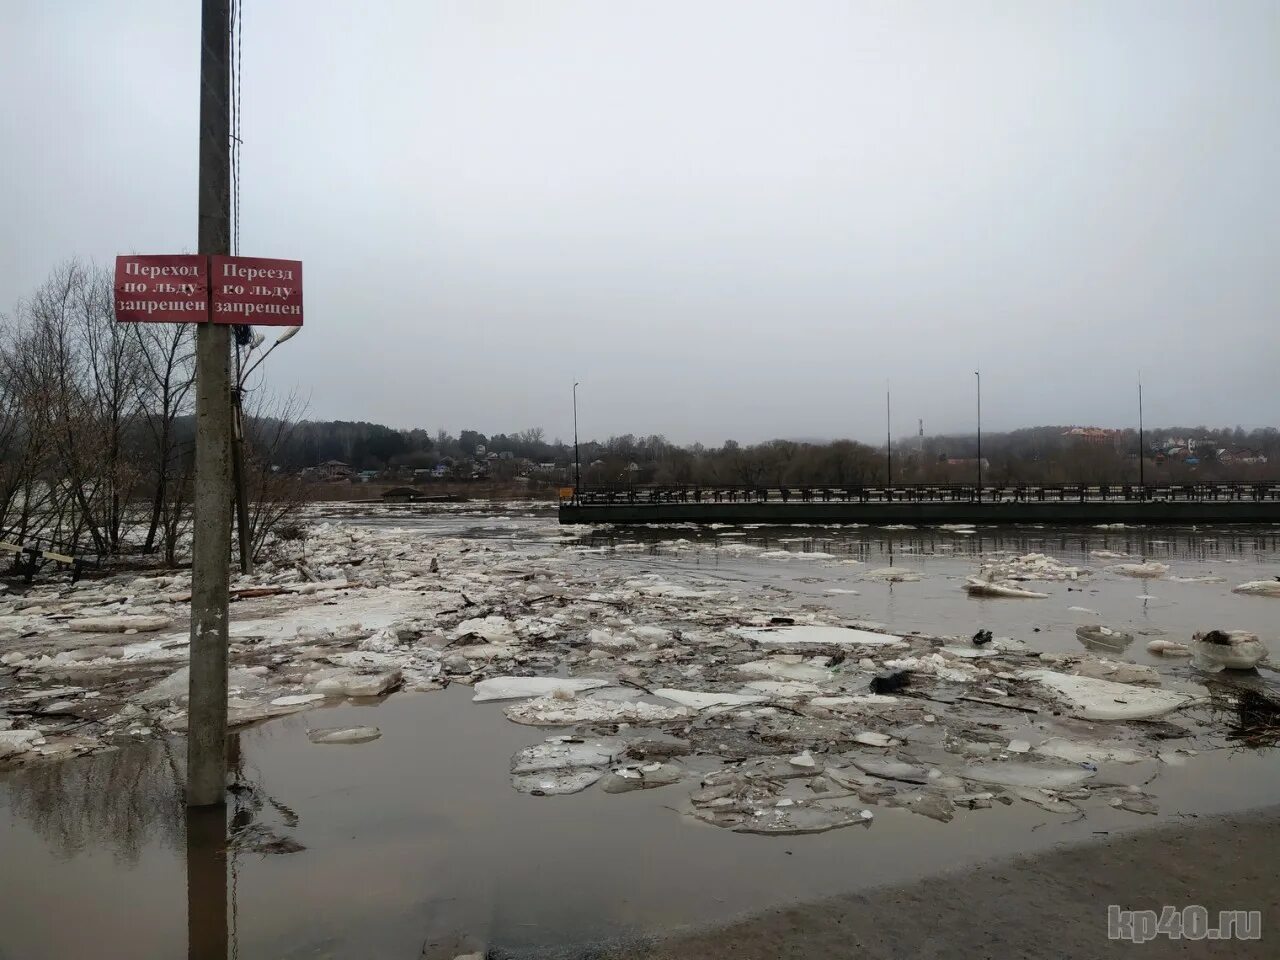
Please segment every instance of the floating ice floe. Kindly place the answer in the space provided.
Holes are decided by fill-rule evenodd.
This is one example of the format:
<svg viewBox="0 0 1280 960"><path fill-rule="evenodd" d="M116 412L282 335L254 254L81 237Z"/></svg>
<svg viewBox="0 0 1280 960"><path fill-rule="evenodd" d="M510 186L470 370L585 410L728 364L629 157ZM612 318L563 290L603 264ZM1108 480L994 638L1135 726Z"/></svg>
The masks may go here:
<svg viewBox="0 0 1280 960"><path fill-rule="evenodd" d="M474 686L473 702L479 702L553 696L559 691L574 693L607 686L610 681L590 678L527 677L499 676L478 681Z"/></svg>
<svg viewBox="0 0 1280 960"><path fill-rule="evenodd" d="M1080 784L1094 775L1094 771L1077 765L1069 766L1010 760L971 764L959 772L959 776L966 780L986 784L1047 789L1064 789Z"/></svg>
<svg viewBox="0 0 1280 960"><path fill-rule="evenodd" d="M759 559L785 560L827 560L836 559L833 554L818 551L808 552L779 550L763 551L757 555Z"/></svg>
<svg viewBox="0 0 1280 960"><path fill-rule="evenodd" d="M906 762L889 757L854 757L851 762L859 770L874 777L911 783L924 784L930 781L930 770L926 766Z"/></svg>
<svg viewBox="0 0 1280 960"><path fill-rule="evenodd" d="M186 704L189 696L190 676L190 666L183 666L129 699L143 706L158 706L170 703ZM233 695L258 692L266 685L264 675L269 671L264 667L232 668L228 670L227 683L229 693Z"/></svg>
<svg viewBox="0 0 1280 960"><path fill-rule="evenodd" d="M610 738L588 739L561 737L519 749L511 760L512 786L519 792L537 795L559 795L575 793L585 789L602 778L608 765L622 754L623 742Z"/></svg>
<svg viewBox="0 0 1280 960"><path fill-rule="evenodd" d="M1268 649L1255 634L1241 630L1211 630L1194 636L1192 647L1196 667L1209 672L1216 672L1225 669L1251 670L1268 657Z"/></svg>
<svg viewBox="0 0 1280 960"><path fill-rule="evenodd" d="M812 658L806 659L796 655L784 655L748 662L737 666L737 671L742 675L767 679L797 681L811 683L822 683L830 680L833 675L832 671L826 664L827 658Z"/></svg>
<svg viewBox="0 0 1280 960"><path fill-rule="evenodd" d="M918 582L923 578L918 572L903 568L888 567L869 571L864 574L864 578L870 580L876 580L893 583L906 582Z"/></svg>
<svg viewBox="0 0 1280 960"><path fill-rule="evenodd" d="M383 695L398 687L404 681L401 669L394 669L376 672L362 672L346 669L336 668L315 670L303 679L312 692L329 697L375 697Z"/></svg>
<svg viewBox="0 0 1280 960"><path fill-rule="evenodd" d="M285 710L300 709L314 704L325 699L324 694L299 694L278 697L270 701L270 707Z"/></svg>
<svg viewBox="0 0 1280 960"><path fill-rule="evenodd" d="M1242 583L1232 588L1232 592L1245 595L1280 598L1280 580L1259 580Z"/></svg>
<svg viewBox="0 0 1280 960"><path fill-rule="evenodd" d="M661 787L677 783L683 776L683 770L677 765L665 762L653 761L653 762L629 764L611 769L601 783L601 789L607 793L620 793Z"/></svg>
<svg viewBox="0 0 1280 960"><path fill-rule="evenodd" d="M1025 678L1038 682L1056 692L1067 705L1073 715L1090 720L1134 720L1161 716L1196 702L1196 698L1188 694L1128 685L1112 681L1071 675L1049 670L1032 670L1022 674Z"/></svg>
<svg viewBox="0 0 1280 960"><path fill-rule="evenodd" d="M1164 577L1169 572L1169 565L1153 561L1135 563L1125 563L1115 564L1106 568L1110 572L1136 578L1157 579Z"/></svg>
<svg viewBox="0 0 1280 960"><path fill-rule="evenodd" d="M1111 628L1098 624L1077 627L1075 632L1077 636L1086 646L1113 651L1122 651L1130 645L1135 639L1133 634Z"/></svg>
<svg viewBox="0 0 1280 960"><path fill-rule="evenodd" d="M1076 741L1063 738L1051 738L1034 747L1036 754L1074 763L1086 763L1115 762L1127 764L1136 763L1146 759L1150 759L1150 755L1119 745Z"/></svg>
<svg viewBox="0 0 1280 960"><path fill-rule="evenodd" d="M733 632L747 639L756 641L765 646L784 646L795 645L818 646L826 645L843 646L886 646L897 645L903 642L901 637L852 628L832 626L802 625L773 628L758 628L752 627L736 628Z"/></svg>
<svg viewBox="0 0 1280 960"><path fill-rule="evenodd" d="M562 726L583 723L625 723L639 725L667 722L687 717L690 711L680 706L671 707L638 701L611 701L580 699L564 700L545 697L509 705L504 711L507 717L514 722L531 725Z"/></svg>
<svg viewBox="0 0 1280 960"><path fill-rule="evenodd" d="M1161 639L1153 639L1145 646L1148 652L1155 654L1171 657L1191 656L1193 651L1186 645L1178 642Z"/></svg>
<svg viewBox="0 0 1280 960"><path fill-rule="evenodd" d="M1159 685L1161 681L1160 673L1151 666L1104 659L1086 659L1074 665L1070 671L1073 675L1117 682L1123 684L1146 684Z"/></svg>
<svg viewBox="0 0 1280 960"><path fill-rule="evenodd" d="M310 742L317 744L356 744L368 742L377 739L381 736L380 728L373 726L358 726L343 728L319 728L307 730L307 735Z"/></svg>
<svg viewBox="0 0 1280 960"><path fill-rule="evenodd" d="M962 586L969 596L995 598L1039 599L1047 598L1049 594L1029 590L1004 583L998 583L981 579L976 577L972 577Z"/></svg>
<svg viewBox="0 0 1280 960"><path fill-rule="evenodd" d="M887 747L898 743L893 737L882 733L871 731L863 731L854 735L851 739L855 742L865 746L880 747Z"/></svg>
<svg viewBox="0 0 1280 960"><path fill-rule="evenodd" d="M1048 555L1039 552L1013 556L995 555L984 561L978 574L982 580L990 582L1035 580L1040 581L1074 581L1088 576L1090 571L1066 564Z"/></svg>
<svg viewBox="0 0 1280 960"><path fill-rule="evenodd" d="M744 691L747 695L764 695L771 698L790 699L815 695L821 693L821 688L813 684L794 681L780 681L760 680L748 682L745 686Z"/></svg>

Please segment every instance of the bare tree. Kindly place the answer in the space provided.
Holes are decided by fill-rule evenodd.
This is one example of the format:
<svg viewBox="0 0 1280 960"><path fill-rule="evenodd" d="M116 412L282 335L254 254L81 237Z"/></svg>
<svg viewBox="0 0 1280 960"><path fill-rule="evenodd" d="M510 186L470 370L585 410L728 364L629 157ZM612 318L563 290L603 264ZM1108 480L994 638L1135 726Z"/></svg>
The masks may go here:
<svg viewBox="0 0 1280 960"><path fill-rule="evenodd" d="M178 437L176 420L189 412L194 380L194 338L191 328L185 325L161 326L137 324L133 328L138 341L141 372L137 384L140 405L147 428L151 447L152 490L150 516L143 548L146 553L155 550L157 533L163 533L166 561L171 564L187 495L185 483L190 474L190 444Z"/></svg>

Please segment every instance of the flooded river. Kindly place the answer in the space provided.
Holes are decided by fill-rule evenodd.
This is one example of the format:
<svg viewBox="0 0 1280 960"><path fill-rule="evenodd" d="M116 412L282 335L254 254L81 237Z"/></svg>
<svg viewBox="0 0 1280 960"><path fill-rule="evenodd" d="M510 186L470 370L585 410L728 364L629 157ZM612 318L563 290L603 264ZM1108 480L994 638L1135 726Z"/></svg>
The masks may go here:
<svg viewBox="0 0 1280 960"><path fill-rule="evenodd" d="M275 719L238 732L233 753L238 786L227 814L238 842L227 849L221 830L186 824L181 797L181 738L140 743L59 763L33 764L0 776L0 958L232 956L283 958L450 957L485 946L530 955L714 923L790 901L811 900L964 866L982 859L1270 802L1280 793L1280 768L1274 750L1203 750L1187 764L1141 763L1123 773L1133 784L1159 779L1161 811L1150 817L1107 807L1067 820L1028 804L969 813L943 824L902 809L877 809L872 824L806 836L754 836L712 827L683 813L681 801L697 784L611 795L594 789L568 796L536 797L511 789L509 757L555 732L511 723L498 703L470 703L472 689L456 684L437 692L408 692ZM1280 576L1280 528L1072 530L682 529L551 531L544 510L362 511L337 507L329 517L345 524L405 530L423 538L468 537L493 548L561 554L578 569L659 574L665 582L772 597L780 613L820 609L844 620L879 623L898 633L967 637L980 628L1017 639L1036 650L1080 651L1074 628L1087 623L1186 640L1193 631L1223 626L1257 631L1276 651L1280 599L1232 594L1232 584ZM999 551L1046 554L1064 563L1100 570L1120 554L1170 565L1166 578L1096 577L1047 585L1045 600L972 600L959 588L981 558ZM306 735L311 727L377 725L381 738L351 746L316 745ZM893 566L921 574L919 581L891 583L866 579L866 571ZM1157 663L1140 639L1124 655L1137 663ZM1276 674L1267 668L1243 682L1274 690ZM1192 666L1160 667L1195 683Z"/></svg>

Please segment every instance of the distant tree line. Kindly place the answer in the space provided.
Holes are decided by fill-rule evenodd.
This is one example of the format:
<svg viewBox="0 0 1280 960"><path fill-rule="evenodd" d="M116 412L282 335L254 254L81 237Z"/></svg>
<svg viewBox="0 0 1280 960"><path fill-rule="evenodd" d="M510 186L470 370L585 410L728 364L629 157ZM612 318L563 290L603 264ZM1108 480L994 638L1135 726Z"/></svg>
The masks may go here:
<svg viewBox="0 0 1280 960"><path fill-rule="evenodd" d="M775 440L746 446L730 440L719 446L673 444L661 435L637 436L629 434L581 443L581 475L584 483L835 485L878 484L886 481L890 466L885 448L846 439L821 442ZM489 435L467 428L455 436L445 431L399 430L365 422L313 422L300 423L280 453L282 467L294 471L335 459L362 471L400 467L423 468L467 462L492 454L570 469L574 458L573 444L557 439L548 441L541 428ZM1089 442L1071 437L1067 426L1042 426L982 435L983 480L995 483L1137 482L1139 472L1137 431L1116 431L1106 443ZM1197 479L1272 479L1280 477L1280 432L1273 428L1252 429L1195 427L1154 428L1145 432L1147 482L1185 482ZM893 444L892 475L893 482L972 482L976 477L978 442L976 434L902 438ZM1158 443L1169 437L1195 438L1198 444L1193 462L1164 458ZM1238 454L1260 462L1240 463Z"/></svg>

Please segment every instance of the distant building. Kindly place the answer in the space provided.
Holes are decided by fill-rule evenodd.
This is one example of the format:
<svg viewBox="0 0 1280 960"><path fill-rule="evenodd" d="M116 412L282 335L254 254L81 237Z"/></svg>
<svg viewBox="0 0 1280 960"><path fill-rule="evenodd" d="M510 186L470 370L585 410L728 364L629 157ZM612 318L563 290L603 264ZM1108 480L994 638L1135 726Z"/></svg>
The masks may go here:
<svg viewBox="0 0 1280 960"><path fill-rule="evenodd" d="M1079 426L1070 428L1061 435L1067 440L1101 446L1119 446L1123 435L1121 430L1096 427L1084 427Z"/></svg>
<svg viewBox="0 0 1280 960"><path fill-rule="evenodd" d="M316 474L320 480L332 480L345 479L351 476L353 471L350 465L338 460L331 460L321 463L316 469Z"/></svg>

